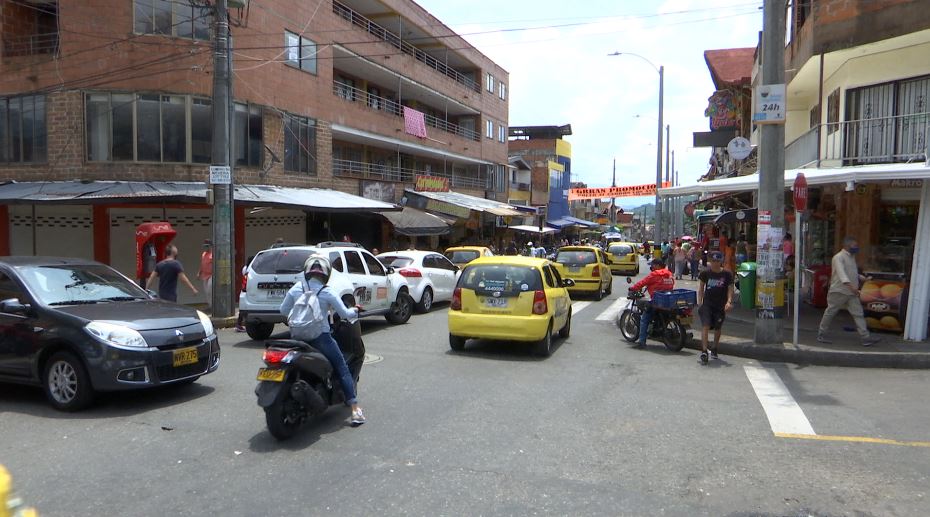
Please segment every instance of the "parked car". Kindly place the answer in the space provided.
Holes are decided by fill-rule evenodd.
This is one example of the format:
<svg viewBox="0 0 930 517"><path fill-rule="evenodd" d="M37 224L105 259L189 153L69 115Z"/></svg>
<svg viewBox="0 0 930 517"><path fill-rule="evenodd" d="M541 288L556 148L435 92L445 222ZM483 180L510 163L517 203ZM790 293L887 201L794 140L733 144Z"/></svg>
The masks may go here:
<svg viewBox="0 0 930 517"><path fill-rule="evenodd" d="M393 267L395 271L407 280L411 295L416 303L416 309L421 312L429 312L435 302L450 301L459 275L459 268L444 256L435 252L410 250L383 253L376 257L386 266Z"/></svg>
<svg viewBox="0 0 930 517"><path fill-rule="evenodd" d="M303 273L303 266L309 255L318 254L328 257L334 268L328 285L335 290L347 305L358 305L362 307L361 317L383 315L390 322L396 324L406 323L410 318L414 303L409 293L409 286L407 280L391 268L387 268L369 252L357 244L341 242L324 242L313 246L301 246L279 247L264 250L255 255L247 270L246 290L240 295L239 308L244 318L246 330L250 338L257 340L267 339L272 333L276 323L285 323L286 317L280 313L279 308L287 292Z"/></svg>
<svg viewBox="0 0 930 517"><path fill-rule="evenodd" d="M454 264L460 268L464 267L468 263L480 257L484 257L495 256L489 248L480 246L459 246L447 248L444 252L445 256Z"/></svg>
<svg viewBox="0 0 930 517"><path fill-rule="evenodd" d="M454 293L448 316L450 349L461 352L469 338L534 342L534 352L547 357L552 351L552 333L557 332L562 339L569 337L572 315L571 300L566 289L575 285L571 279L563 279L555 267L546 259L512 256L497 256L475 259L461 274Z"/></svg>
<svg viewBox="0 0 930 517"><path fill-rule="evenodd" d="M638 275L640 270L639 263L639 255L637 249L638 244L626 242L614 242L609 244L606 251L611 262L609 268L612 274L616 273L634 276Z"/></svg>
<svg viewBox="0 0 930 517"><path fill-rule="evenodd" d="M134 282L109 266L89 260L32 256L0 258L0 381L43 386L50 404L59 410L76 411L90 405L95 392L125 390L169 384L191 383L219 368L220 346L210 318L203 313L182 305L157 299Z"/></svg>
<svg viewBox="0 0 930 517"><path fill-rule="evenodd" d="M555 267L563 278L571 278L574 282L574 286L568 290L573 294L592 294L596 300L601 300L605 294L608 295L612 293L612 277L609 267L611 261L601 249L593 246L562 246L556 254Z"/></svg>

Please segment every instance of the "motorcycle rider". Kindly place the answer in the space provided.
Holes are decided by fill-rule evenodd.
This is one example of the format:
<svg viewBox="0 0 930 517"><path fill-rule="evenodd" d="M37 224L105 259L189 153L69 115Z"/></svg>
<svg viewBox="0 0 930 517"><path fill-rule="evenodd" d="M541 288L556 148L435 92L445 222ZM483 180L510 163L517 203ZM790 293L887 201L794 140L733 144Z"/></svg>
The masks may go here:
<svg viewBox="0 0 930 517"><path fill-rule="evenodd" d="M357 319L359 307L347 308L340 298L326 287L331 274L331 265L328 259L319 255L313 255L307 259L304 265L304 278L309 289L316 292L320 307L324 314L336 313L345 320L350 321ZM323 322L323 333L315 339L310 344L324 355L336 371L342 386L347 405L351 407L351 425L355 427L364 424L366 419L357 401L354 381L338 344L332 336L328 318ZM281 314L287 316L296 302L304 292L304 282L298 281L288 291L280 307Z"/></svg>
<svg viewBox="0 0 930 517"><path fill-rule="evenodd" d="M630 291L637 291L646 286L650 298L653 298L656 291L664 291L674 289L675 281L673 273L666 268L664 260L660 258L656 258L649 262L650 268L650 273L640 281L630 287ZM650 303L645 310L640 319L639 337L636 347L641 348L645 347L650 324L655 310Z"/></svg>

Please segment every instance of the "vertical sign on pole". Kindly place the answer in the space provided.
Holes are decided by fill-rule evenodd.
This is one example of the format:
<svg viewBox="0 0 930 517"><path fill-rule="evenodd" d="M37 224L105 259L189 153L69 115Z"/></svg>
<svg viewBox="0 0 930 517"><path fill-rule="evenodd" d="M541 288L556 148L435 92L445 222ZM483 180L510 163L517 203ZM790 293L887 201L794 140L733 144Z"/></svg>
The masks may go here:
<svg viewBox="0 0 930 517"><path fill-rule="evenodd" d="M793 269L794 277L794 295L793 299L794 307L793 330L793 345L798 346L799 306L800 278L799 271L801 264L801 257L803 257L803 239L801 233L801 222L802 216L807 207L808 195L808 187L806 179L803 173L798 173L795 179L793 187L793 198L795 209L795 234L796 238L795 257L795 265Z"/></svg>

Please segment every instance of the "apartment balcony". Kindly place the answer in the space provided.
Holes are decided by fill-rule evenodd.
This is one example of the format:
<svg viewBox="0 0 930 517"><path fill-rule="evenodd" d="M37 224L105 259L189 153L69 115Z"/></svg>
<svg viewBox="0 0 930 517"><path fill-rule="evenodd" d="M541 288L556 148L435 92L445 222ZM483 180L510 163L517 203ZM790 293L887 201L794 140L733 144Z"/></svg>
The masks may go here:
<svg viewBox="0 0 930 517"><path fill-rule="evenodd" d="M846 121L823 124L813 128L786 146L785 165L787 169L818 165L818 159L821 166L841 166L886 163L906 163L927 160L927 133L930 128L930 112L923 113ZM817 157L819 135L821 155Z"/></svg>
<svg viewBox="0 0 930 517"><path fill-rule="evenodd" d="M425 51L405 41L396 33L375 22L337 0L333 0L333 12L338 16L378 39L389 44L404 53L409 55L437 72L446 76L475 92L481 93L481 87L474 77L464 74ZM404 29L414 29L405 25ZM424 40L419 35L416 40ZM441 48L446 51L444 44Z"/></svg>
<svg viewBox="0 0 930 517"><path fill-rule="evenodd" d="M347 101L361 103L373 110L380 111L398 117L403 117L403 105L391 99L371 94L364 90L334 80L333 87L333 94ZM426 113L424 115L426 125L473 141L480 141L481 135L475 130L458 125Z"/></svg>
<svg viewBox="0 0 930 517"><path fill-rule="evenodd" d="M481 178L480 173L476 176L464 175L431 170L419 170L367 162L338 159L332 159L332 171L334 176L357 178L361 179L413 183L417 175L426 175L450 178L450 187L456 187L474 189L488 189L490 184L487 178Z"/></svg>

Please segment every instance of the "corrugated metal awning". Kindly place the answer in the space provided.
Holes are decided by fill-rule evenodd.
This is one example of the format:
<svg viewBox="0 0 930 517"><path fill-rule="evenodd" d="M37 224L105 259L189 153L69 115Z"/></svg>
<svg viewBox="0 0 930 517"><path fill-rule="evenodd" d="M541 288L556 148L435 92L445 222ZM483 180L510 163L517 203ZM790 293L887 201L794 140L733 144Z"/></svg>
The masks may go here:
<svg viewBox="0 0 930 517"><path fill-rule="evenodd" d="M404 207L400 212L385 212L381 214L384 217L393 225L396 232L403 235L414 236L443 235L449 233L449 225L443 218L409 207Z"/></svg>
<svg viewBox="0 0 930 517"><path fill-rule="evenodd" d="M489 213L498 216L524 216L525 214L512 205L496 201L451 191L445 192L432 192L414 191L409 189L404 191L406 196L417 196L442 203L446 203L471 210ZM424 208L428 210L433 210L427 201L426 205L418 208ZM459 216L459 214L452 213L451 215ZM442 212L441 208L436 210Z"/></svg>

